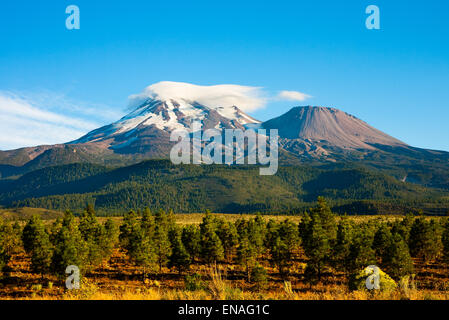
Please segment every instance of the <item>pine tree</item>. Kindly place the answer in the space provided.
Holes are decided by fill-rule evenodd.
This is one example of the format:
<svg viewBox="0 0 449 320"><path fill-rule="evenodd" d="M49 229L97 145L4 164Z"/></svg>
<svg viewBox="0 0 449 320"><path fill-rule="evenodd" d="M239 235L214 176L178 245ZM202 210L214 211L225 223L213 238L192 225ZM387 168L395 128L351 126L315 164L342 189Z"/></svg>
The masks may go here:
<svg viewBox="0 0 449 320"><path fill-rule="evenodd" d="M430 222L421 217L415 220L410 230L409 243L410 252L413 257L421 258L425 261L429 261L433 260L437 258L441 250L442 245L441 241L441 237L440 228L433 218Z"/></svg>
<svg viewBox="0 0 449 320"><path fill-rule="evenodd" d="M233 223L222 220L218 221L217 234L222 244L224 252L224 256L226 260L230 261L232 255L238 243L238 235L236 227Z"/></svg>
<svg viewBox="0 0 449 320"><path fill-rule="evenodd" d="M257 251L256 249L249 239L247 233L239 238L239 243L237 251L237 256L239 263L245 267L247 277L247 281L251 281L250 276L252 268L256 265L256 259Z"/></svg>
<svg viewBox="0 0 449 320"><path fill-rule="evenodd" d="M8 255L6 251L1 242L0 243L0 273L3 272L4 269L9 262L11 257Z"/></svg>
<svg viewBox="0 0 449 320"><path fill-rule="evenodd" d="M142 232L143 232L145 236L149 237L153 237L154 229L154 218L149 208L145 208L142 214L141 225Z"/></svg>
<svg viewBox="0 0 449 320"><path fill-rule="evenodd" d="M183 228L182 233L182 242L184 246L189 254L191 261L191 263L194 262L195 258L199 258L201 253L201 238L200 229L195 225L188 225Z"/></svg>
<svg viewBox="0 0 449 320"><path fill-rule="evenodd" d="M154 265L156 261L156 257L152 239L146 232L142 231L142 223L139 219L138 214L131 210L129 213L125 215L123 223L120 227L120 235L119 237L121 246L126 252L131 261L136 264L143 267L143 276L146 277L146 271Z"/></svg>
<svg viewBox="0 0 449 320"><path fill-rule="evenodd" d="M399 234L395 234L389 244L389 245L383 253L382 260L382 266L385 266L385 269L389 275L398 280L407 275L412 274L414 270L413 263L410 255L408 246L403 239Z"/></svg>
<svg viewBox="0 0 449 320"><path fill-rule="evenodd" d="M272 243L272 247L270 248L270 252L272 260L277 267L279 271L279 273L283 274L285 273L285 269L289 267L291 256L290 251L287 242L285 241L278 235L274 240Z"/></svg>
<svg viewBox="0 0 449 320"><path fill-rule="evenodd" d="M85 270L85 266L88 253L87 245L79 231L78 226L73 215L70 211L67 211L64 216L60 230L56 235L53 243L54 249L54 253L52 257L52 265L51 270L61 277L65 276L65 271L68 266L73 265L77 266L82 274Z"/></svg>
<svg viewBox="0 0 449 320"><path fill-rule="evenodd" d="M53 252L53 247L50 241L49 235L46 231L43 223L41 219L37 216L33 216L28 222L24 228L22 234L22 240L26 253L31 256L31 267L33 271L37 273L44 274L49 272L52 260Z"/></svg>
<svg viewBox="0 0 449 320"><path fill-rule="evenodd" d="M116 247L119 242L119 229L117 225L113 220L109 218L105 221L104 228L106 237L106 241L102 243L105 256L109 258L113 253L113 251Z"/></svg>
<svg viewBox="0 0 449 320"><path fill-rule="evenodd" d="M349 254L346 260L347 271L349 275L353 275L357 273L370 265L375 265L377 261L376 260L375 250L372 248L373 244L374 237L374 233L370 225L359 225L354 233L353 240L350 247Z"/></svg>
<svg viewBox="0 0 449 320"><path fill-rule="evenodd" d="M318 197L317 206L310 210L310 214L305 214L299 226L299 233L301 237L304 250L306 255L309 259L307 272L309 281L314 281L313 277L317 277L319 281L322 275L322 271L325 266L332 264L331 249L336 241L337 233L337 226L334 215L323 197Z"/></svg>
<svg viewBox="0 0 449 320"><path fill-rule="evenodd" d="M443 258L446 263L449 263L449 220L446 219L446 222L443 227L442 239L443 251Z"/></svg>
<svg viewBox="0 0 449 320"><path fill-rule="evenodd" d="M343 218L339 223L337 228L337 232L335 245L332 250L332 258L333 264L336 269L340 271L347 271L346 264L346 259L349 254L352 241L353 233L353 225L349 222L347 218Z"/></svg>
<svg viewBox="0 0 449 320"><path fill-rule="evenodd" d="M19 235L20 231L20 228L18 229L10 224L11 223L3 222L0 218L0 272L3 272L5 268L9 262L13 254L19 253L20 244L21 240Z"/></svg>
<svg viewBox="0 0 449 320"><path fill-rule="evenodd" d="M93 205L88 205L85 209L83 213L80 218L79 225L79 230L83 238L87 245L87 249L88 251L87 255L86 268L93 269L100 264L109 257L109 253L108 246L109 240L107 237L106 231L103 225L98 222L95 211Z"/></svg>
<svg viewBox="0 0 449 320"><path fill-rule="evenodd" d="M21 229L17 222L13 224L9 222L3 222L0 218L0 243L6 255L10 257L15 254L19 253L22 246L21 239Z"/></svg>
<svg viewBox="0 0 449 320"><path fill-rule="evenodd" d="M275 244L275 242L278 236L278 231L279 225L272 219L270 219L268 223L266 225L266 230L264 240L264 247L268 249L269 251Z"/></svg>
<svg viewBox="0 0 449 320"><path fill-rule="evenodd" d="M181 236L181 231L177 229L176 230L172 230L171 235L171 242L172 250L171 254L169 258L168 267L171 268L176 267L179 273L189 268L191 259L189 254L185 248L182 241Z"/></svg>
<svg viewBox="0 0 449 320"><path fill-rule="evenodd" d="M310 218L305 217L303 220L302 235L304 251L309 260L308 263L308 268L307 277L309 281L312 281L313 276L316 276L320 281L323 269L331 260L331 244L326 232L323 227L323 224L318 213L315 212L311 214Z"/></svg>
<svg viewBox="0 0 449 320"><path fill-rule="evenodd" d="M201 240L201 258L207 263L213 263L222 260L224 256L224 250L221 241L216 232L217 230L216 222L211 213L207 211L200 226Z"/></svg>
<svg viewBox="0 0 449 320"><path fill-rule="evenodd" d="M207 209L200 227L201 243L200 241L201 249L201 259L207 263L211 263L223 259L224 254L224 250L220 239L217 234L217 225L216 220Z"/></svg>
<svg viewBox="0 0 449 320"><path fill-rule="evenodd" d="M413 215L412 214L408 214L400 221L395 221L391 229L391 232L394 236L394 234L398 234L403 238L406 243L409 243L409 239L411 228L413 224L415 219Z"/></svg>
<svg viewBox="0 0 449 320"><path fill-rule="evenodd" d="M162 267L166 265L171 254L171 245L169 239L169 232L173 227L173 223L169 215L166 214L163 210L159 210L155 216L155 222L153 238L153 243L155 250L159 267L159 271L162 271Z"/></svg>
<svg viewBox="0 0 449 320"><path fill-rule="evenodd" d="M383 261L383 259L386 255L387 249L388 251L391 246L391 244L393 240L393 238L392 234L390 230L386 224L381 224L374 236L373 244L373 248L376 254L376 257L381 261Z"/></svg>
<svg viewBox="0 0 449 320"><path fill-rule="evenodd" d="M264 244L266 237L267 231L266 222L262 217L260 213L258 213L255 218L248 220L248 231L250 238L251 243L253 244L256 250L258 256L264 252ZM294 231L293 232L295 237L295 241L298 240L295 227L293 227ZM287 226L292 228L292 225Z"/></svg>

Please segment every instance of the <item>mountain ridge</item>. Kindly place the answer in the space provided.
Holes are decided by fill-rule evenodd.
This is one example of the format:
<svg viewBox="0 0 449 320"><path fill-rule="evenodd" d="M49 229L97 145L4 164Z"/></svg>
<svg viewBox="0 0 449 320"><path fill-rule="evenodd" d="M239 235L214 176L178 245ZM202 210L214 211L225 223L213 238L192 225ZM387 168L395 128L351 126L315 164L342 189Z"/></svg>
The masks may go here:
<svg viewBox="0 0 449 320"><path fill-rule="evenodd" d="M115 166L131 165L147 159L167 159L174 142L170 142L170 133L176 129L188 129L192 121L201 121L204 129L234 129L251 130L260 128L271 129L278 129L280 138L279 159L280 165L311 163L369 162L376 166L401 167L401 169L418 164L422 164L420 175L436 171L441 176L441 172L449 168L449 152L414 148L374 128L359 118L335 108L310 106L298 106L279 116L264 122L259 121L246 114L236 106L223 107L219 106L209 107L194 101L179 99L162 100L153 98L145 98L130 113L113 123L94 130L76 140L63 144L40 146L0 152L0 178L15 176L50 166L74 163L92 163ZM419 183L424 179L412 178ZM406 180L408 175L407 170L404 174ZM446 181L445 175L442 180Z"/></svg>

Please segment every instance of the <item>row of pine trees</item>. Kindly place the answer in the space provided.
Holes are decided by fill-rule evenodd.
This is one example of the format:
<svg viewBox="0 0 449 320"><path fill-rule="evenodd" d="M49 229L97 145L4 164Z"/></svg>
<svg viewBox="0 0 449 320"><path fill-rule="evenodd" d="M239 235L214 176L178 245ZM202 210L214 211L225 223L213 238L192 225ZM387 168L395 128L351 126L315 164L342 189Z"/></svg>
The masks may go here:
<svg viewBox="0 0 449 320"><path fill-rule="evenodd" d="M235 222L230 222L206 212L201 224L180 226L176 223L172 211L166 212L162 210L153 213L148 209L138 212L131 211L125 215L120 227L110 218L103 224L97 220L93 206L89 205L78 219L68 211L63 218L47 226L37 215L30 219L23 228L17 223L0 222L0 271L8 271L8 262L14 254L23 249L30 258L32 271L41 274L55 274L65 278L65 269L70 265L77 265L83 274L97 268L109 260L116 250L124 251L132 263L142 268L142 273L159 272L166 267L181 273L187 272L192 264L235 263L242 265L246 278L250 281L255 270L260 271L268 263L281 274L286 274L295 259L306 256L305 280L312 284L320 280L325 273L334 270L344 272L349 278L369 265L377 265L396 280L415 272L412 257L426 261L441 260L449 262L449 221L417 217L410 215L388 222L384 220L372 219L360 222L344 217L337 219L323 198L318 198L317 206L304 214L299 225L287 220L279 222L272 220L266 221L261 215L248 219L240 219Z"/></svg>

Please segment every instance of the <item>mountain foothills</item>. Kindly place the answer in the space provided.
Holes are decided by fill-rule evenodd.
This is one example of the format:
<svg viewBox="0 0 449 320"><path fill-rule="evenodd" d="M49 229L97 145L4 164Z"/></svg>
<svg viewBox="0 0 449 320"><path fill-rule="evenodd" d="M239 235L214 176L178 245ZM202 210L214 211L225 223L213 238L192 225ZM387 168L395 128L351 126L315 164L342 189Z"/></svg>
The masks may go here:
<svg viewBox="0 0 449 320"><path fill-rule="evenodd" d="M17 179L0 180L0 203L8 207L37 207L58 210L69 208L80 212L87 203L94 203L99 212L105 214L119 214L131 209L146 207L172 209L179 213L200 212L210 209L215 212L232 213L249 213L253 212L276 213L299 213L311 206L320 195L327 197L336 212L372 214L380 213L423 212L434 214L445 214L449 207L446 191L400 181L387 175L363 168L334 168L305 165L281 167L275 176L260 176L256 166L199 165L174 165L168 160L148 160L134 165L113 169L93 164L71 164L44 168L26 174Z"/></svg>
<svg viewBox="0 0 449 320"><path fill-rule="evenodd" d="M77 140L63 144L33 147L0 152L0 206L29 206L61 210L65 209L80 210L88 203L94 203L102 213L121 213L132 208L152 207L171 208L178 212L197 212L209 209L218 212L301 212L320 196L328 197L336 211L343 213L399 213L409 211L421 211L434 214L445 214L449 209L449 153L412 147L372 127L363 121L338 109L312 106L296 107L276 118L263 122L254 119L236 106L216 106L177 97L147 97L139 102L130 113L118 121L90 132ZM275 176L261 177L256 166L198 165L172 165L168 159L171 147L170 135L173 130L182 129L190 130L191 121L201 121L204 129L279 129L279 171Z"/></svg>

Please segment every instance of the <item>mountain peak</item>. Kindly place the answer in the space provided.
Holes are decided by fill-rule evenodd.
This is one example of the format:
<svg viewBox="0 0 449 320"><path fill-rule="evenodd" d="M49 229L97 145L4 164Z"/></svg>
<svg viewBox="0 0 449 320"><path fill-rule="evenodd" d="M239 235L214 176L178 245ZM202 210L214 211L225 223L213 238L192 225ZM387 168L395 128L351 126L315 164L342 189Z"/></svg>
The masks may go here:
<svg viewBox="0 0 449 320"><path fill-rule="evenodd" d="M281 138L302 140L315 143L326 146L337 147L345 149L376 149L375 145L405 146L406 144L372 127L365 122L352 115L335 108L316 106L299 106L293 108L283 115L263 123L263 127L269 129L278 129Z"/></svg>
<svg viewBox="0 0 449 320"><path fill-rule="evenodd" d="M201 122L204 130L209 129L244 129L260 122L245 113L236 106L210 107L195 101L182 98L176 100L171 98L164 100L146 97L141 104L128 114L116 122L90 132L76 141L71 142L71 144L88 143L101 143L118 152L134 153L137 149L138 153L154 152L158 148L157 154L166 154L171 132L175 130L184 130L191 131L192 122ZM154 150L149 149L150 144Z"/></svg>

